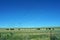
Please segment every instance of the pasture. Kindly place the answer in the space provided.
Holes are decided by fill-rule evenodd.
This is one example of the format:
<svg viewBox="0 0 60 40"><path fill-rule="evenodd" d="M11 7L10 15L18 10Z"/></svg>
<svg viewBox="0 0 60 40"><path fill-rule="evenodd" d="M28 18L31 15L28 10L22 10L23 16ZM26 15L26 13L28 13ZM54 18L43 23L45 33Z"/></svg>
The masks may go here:
<svg viewBox="0 0 60 40"><path fill-rule="evenodd" d="M60 28L0 28L0 40L60 40Z"/></svg>

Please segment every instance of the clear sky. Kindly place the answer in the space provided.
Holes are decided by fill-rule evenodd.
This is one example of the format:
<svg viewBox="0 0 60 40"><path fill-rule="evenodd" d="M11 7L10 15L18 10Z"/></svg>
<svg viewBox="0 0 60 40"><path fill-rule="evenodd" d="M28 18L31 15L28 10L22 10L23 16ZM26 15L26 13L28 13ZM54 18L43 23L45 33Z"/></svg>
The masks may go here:
<svg viewBox="0 0 60 40"><path fill-rule="evenodd" d="M25 27L23 28L28 27L37 27L50 26L60 26L60 1L58 0L0 0L0 27L4 27L2 28L7 27L21 27L19 28Z"/></svg>

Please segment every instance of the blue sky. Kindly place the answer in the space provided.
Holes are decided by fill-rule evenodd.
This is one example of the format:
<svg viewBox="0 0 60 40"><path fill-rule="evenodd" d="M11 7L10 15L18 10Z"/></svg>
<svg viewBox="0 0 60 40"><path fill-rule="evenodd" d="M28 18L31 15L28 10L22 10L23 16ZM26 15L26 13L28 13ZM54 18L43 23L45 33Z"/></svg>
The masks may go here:
<svg viewBox="0 0 60 40"><path fill-rule="evenodd" d="M23 28L28 27L41 27L48 26L46 27L51 26L60 26L60 1L58 0L0 0L0 27L6 28L7 27L18 27L22 28L23 26Z"/></svg>

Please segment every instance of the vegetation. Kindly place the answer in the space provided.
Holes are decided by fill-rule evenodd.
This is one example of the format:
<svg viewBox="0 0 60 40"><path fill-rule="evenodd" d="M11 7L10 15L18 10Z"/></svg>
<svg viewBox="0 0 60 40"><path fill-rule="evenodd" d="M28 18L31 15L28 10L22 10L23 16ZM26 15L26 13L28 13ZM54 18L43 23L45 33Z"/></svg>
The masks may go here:
<svg viewBox="0 0 60 40"><path fill-rule="evenodd" d="M19 31L14 30L17 32L13 32L14 29L9 29L12 30L12 32L7 29L9 32L0 32L0 40L60 40L60 30L56 30L56 27L54 30L54 27L52 31L51 28L48 28L48 30L41 30L41 28L36 29L38 30L32 30L32 33L30 30L30 33L28 29L26 33L24 29L23 31L20 29L17 30ZM22 31L22 32L21 33L21 31Z"/></svg>

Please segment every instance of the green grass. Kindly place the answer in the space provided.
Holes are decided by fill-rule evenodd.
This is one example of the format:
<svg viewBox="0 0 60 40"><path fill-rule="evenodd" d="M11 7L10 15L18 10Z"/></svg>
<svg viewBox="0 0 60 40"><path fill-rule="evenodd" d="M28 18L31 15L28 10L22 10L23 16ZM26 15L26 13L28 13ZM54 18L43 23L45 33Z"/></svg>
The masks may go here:
<svg viewBox="0 0 60 40"><path fill-rule="evenodd" d="M0 40L60 40L60 29L56 28L54 29L56 30L44 30L46 29L42 30L28 30L30 29L24 30L6 30L2 29L4 30L0 29Z"/></svg>

